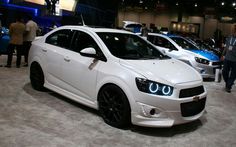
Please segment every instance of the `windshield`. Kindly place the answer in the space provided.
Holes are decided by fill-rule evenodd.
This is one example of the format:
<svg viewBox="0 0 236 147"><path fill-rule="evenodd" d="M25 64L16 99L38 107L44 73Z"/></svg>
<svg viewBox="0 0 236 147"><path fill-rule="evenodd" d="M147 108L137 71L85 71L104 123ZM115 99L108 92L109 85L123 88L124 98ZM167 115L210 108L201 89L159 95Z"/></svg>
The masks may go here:
<svg viewBox="0 0 236 147"><path fill-rule="evenodd" d="M103 41L111 53L113 55L119 58L126 59L133 59L137 60L148 59L159 59L170 58L163 54L153 46L141 38L136 35L131 34L115 33L106 33L101 32L97 33L99 36Z"/></svg>
<svg viewBox="0 0 236 147"><path fill-rule="evenodd" d="M188 41L183 38L179 37L169 37L173 40L180 46L184 49L191 50L195 49L199 49L199 48Z"/></svg>

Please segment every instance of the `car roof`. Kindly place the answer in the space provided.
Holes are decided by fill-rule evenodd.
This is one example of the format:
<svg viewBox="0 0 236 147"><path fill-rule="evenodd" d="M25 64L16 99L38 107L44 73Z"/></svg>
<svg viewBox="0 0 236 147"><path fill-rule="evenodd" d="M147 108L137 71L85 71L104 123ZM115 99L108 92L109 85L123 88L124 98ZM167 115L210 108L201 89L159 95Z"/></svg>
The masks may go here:
<svg viewBox="0 0 236 147"><path fill-rule="evenodd" d="M148 35L154 35L155 36L156 35L170 37L174 37L183 38L181 36L173 34L168 34L154 33L148 33Z"/></svg>
<svg viewBox="0 0 236 147"><path fill-rule="evenodd" d="M132 34L134 33L124 30L115 29L109 28L98 28L86 26L82 26L70 25L65 25L67 26L62 26L58 28L61 29L79 29L95 32L105 32L120 33Z"/></svg>

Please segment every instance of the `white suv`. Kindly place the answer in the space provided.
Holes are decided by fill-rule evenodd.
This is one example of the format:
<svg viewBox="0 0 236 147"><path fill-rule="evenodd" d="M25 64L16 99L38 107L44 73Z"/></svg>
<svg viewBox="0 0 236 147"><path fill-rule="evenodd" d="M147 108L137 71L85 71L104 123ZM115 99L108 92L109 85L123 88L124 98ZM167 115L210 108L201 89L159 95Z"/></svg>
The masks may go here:
<svg viewBox="0 0 236 147"><path fill-rule="evenodd" d="M203 85L202 78L199 73L189 66L177 60L164 55L149 42L134 34L126 31L110 29L96 28L92 28L81 26L64 26L54 30L33 42L29 53L30 77L32 87L38 90L43 90L45 87L69 98L85 105L99 110L101 116L107 124L120 128L125 127L131 123L142 126L159 127L169 127L178 124L189 122L197 119L203 115L205 109L206 97L207 93Z"/></svg>
<svg viewBox="0 0 236 147"><path fill-rule="evenodd" d="M219 57L212 52L206 51L207 50L202 50L195 45L191 42L183 37L175 35L166 35L155 33L148 33L147 40L154 44L158 49L162 50L163 53L169 56L180 60L190 65L196 69L202 76L204 78L214 78L215 76L215 70L220 67L221 62L220 61Z"/></svg>

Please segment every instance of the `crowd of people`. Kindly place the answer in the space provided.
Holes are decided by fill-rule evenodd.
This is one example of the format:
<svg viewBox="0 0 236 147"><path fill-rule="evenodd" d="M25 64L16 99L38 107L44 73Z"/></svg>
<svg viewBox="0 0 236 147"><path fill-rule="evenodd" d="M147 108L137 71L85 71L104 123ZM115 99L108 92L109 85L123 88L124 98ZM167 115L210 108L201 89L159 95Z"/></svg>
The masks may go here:
<svg viewBox="0 0 236 147"><path fill-rule="evenodd" d="M9 29L9 33L10 39L9 44L7 49L8 53L7 63L4 67L11 68L12 64L12 59L14 51L16 51L16 57L17 55L16 63L16 67L19 68L20 68L21 61L21 57L23 54L25 63L24 66L28 66L28 56L29 50L31 46L32 41L35 39L37 30L38 30L38 26L36 22L33 21L31 16L27 16L26 21L20 16L19 15L16 19L16 22L11 23Z"/></svg>

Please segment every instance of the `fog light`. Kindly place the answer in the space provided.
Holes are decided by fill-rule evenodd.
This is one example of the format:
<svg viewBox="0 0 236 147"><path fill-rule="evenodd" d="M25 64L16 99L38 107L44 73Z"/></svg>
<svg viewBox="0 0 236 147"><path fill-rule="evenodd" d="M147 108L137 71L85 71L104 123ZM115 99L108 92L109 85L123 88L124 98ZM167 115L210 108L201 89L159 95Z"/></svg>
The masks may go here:
<svg viewBox="0 0 236 147"><path fill-rule="evenodd" d="M154 115L156 111L154 110L156 109L151 109L150 111L150 115Z"/></svg>

